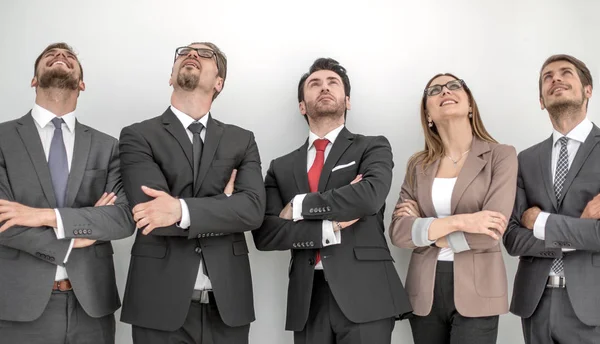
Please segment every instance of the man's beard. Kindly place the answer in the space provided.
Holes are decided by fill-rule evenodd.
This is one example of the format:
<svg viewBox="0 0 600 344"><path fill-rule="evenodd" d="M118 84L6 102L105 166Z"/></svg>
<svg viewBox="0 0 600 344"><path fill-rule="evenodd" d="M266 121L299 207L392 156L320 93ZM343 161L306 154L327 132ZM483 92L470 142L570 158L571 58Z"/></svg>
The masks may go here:
<svg viewBox="0 0 600 344"><path fill-rule="evenodd" d="M196 89L198 87L199 83L199 76L194 74L188 73L187 73L182 69L180 69L180 70L177 77L177 83L183 90L188 91L192 91Z"/></svg>
<svg viewBox="0 0 600 344"><path fill-rule="evenodd" d="M335 103L331 103L325 104L316 102L312 102L307 103L307 115L312 118L329 117L333 118L337 118L343 116L346 110L345 103L341 103L341 104L336 101Z"/></svg>
<svg viewBox="0 0 600 344"><path fill-rule="evenodd" d="M583 92L582 93L581 101L577 99L573 100L570 99L566 100L560 100L550 105L546 106L547 111L553 119L557 120L564 116L570 116L575 113L579 112L583 106L585 102L585 98Z"/></svg>
<svg viewBox="0 0 600 344"><path fill-rule="evenodd" d="M44 72L39 78L39 88L53 88L73 90L77 90L79 86L79 79L73 73L66 71L62 69L54 69Z"/></svg>

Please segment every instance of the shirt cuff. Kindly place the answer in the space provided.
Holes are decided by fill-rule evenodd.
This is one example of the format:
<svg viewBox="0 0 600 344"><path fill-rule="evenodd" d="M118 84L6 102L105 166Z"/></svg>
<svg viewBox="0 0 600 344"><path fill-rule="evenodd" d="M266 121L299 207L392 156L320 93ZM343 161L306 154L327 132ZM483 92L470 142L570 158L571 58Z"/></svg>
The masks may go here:
<svg viewBox="0 0 600 344"><path fill-rule="evenodd" d="M302 205L303 201L306 196L306 194L300 194L302 195L297 195L293 198L292 202L293 218L294 221L298 221L303 220L302 213Z"/></svg>
<svg viewBox="0 0 600 344"><path fill-rule="evenodd" d="M341 235L340 231L335 231L333 227L333 222L328 220L322 220L322 246L325 247L332 245L339 244L341 243Z"/></svg>
<svg viewBox="0 0 600 344"><path fill-rule="evenodd" d="M411 231L412 239L415 246L420 247L424 247L429 246L435 242L428 239L428 231L431 224L436 218L430 217L432 218L416 218L413 223Z"/></svg>
<svg viewBox="0 0 600 344"><path fill-rule="evenodd" d="M231 194L225 193L226 196L229 197L233 194Z"/></svg>
<svg viewBox="0 0 600 344"><path fill-rule="evenodd" d="M549 217L550 213L542 212L540 212L535 222L534 223L533 233L536 238L540 240L545 240L545 229L548 217Z"/></svg>
<svg viewBox="0 0 600 344"><path fill-rule="evenodd" d="M75 239L71 239L69 247L67 253L63 262L63 264L66 264L69 258L71 251L72 251Z"/></svg>
<svg viewBox="0 0 600 344"><path fill-rule="evenodd" d="M176 226L183 229L187 229L190 227L191 223L189 209L186 202L182 199L179 199L181 207L181 220Z"/></svg>
<svg viewBox="0 0 600 344"><path fill-rule="evenodd" d="M454 232L447 235L447 239L449 247L451 248L454 253L458 253L469 250L471 249L466 239L464 232L460 231L456 231L458 232Z"/></svg>
<svg viewBox="0 0 600 344"><path fill-rule="evenodd" d="M54 229L57 239L65 239L65 234L64 225L58 209L54 209L56 218L57 227L55 228ZM72 243L71 246L72 248Z"/></svg>

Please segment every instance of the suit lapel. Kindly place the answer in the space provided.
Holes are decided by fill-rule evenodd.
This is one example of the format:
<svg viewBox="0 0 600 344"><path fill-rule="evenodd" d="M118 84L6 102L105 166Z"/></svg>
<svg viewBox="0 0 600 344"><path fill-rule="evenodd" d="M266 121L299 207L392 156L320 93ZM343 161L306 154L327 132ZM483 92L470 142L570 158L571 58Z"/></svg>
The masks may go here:
<svg viewBox="0 0 600 344"><path fill-rule="evenodd" d="M540 150L540 154L538 154L538 159L545 190L546 190L547 194L553 205L555 212L558 208L557 201L554 189L552 174L552 150L553 140L551 135L550 137L541 143Z"/></svg>
<svg viewBox="0 0 600 344"><path fill-rule="evenodd" d="M215 121L209 113L209 119L208 117L206 132L203 149L198 176L195 185L194 195L198 195L197 194L211 164L219 144L221 138L223 133L223 128Z"/></svg>
<svg viewBox="0 0 600 344"><path fill-rule="evenodd" d="M22 141L25 146L34 167L43 190L43 192L51 208L55 208L57 206L48 165L47 160L41 141L39 133L36 128L31 112L29 113L17 121L19 125L17 129Z"/></svg>
<svg viewBox="0 0 600 344"><path fill-rule="evenodd" d="M423 170L422 165L417 165L416 184L420 186L416 196L418 197L417 201L421 210L426 217L431 217L429 216L437 217L437 214L433 205L432 198L432 185L441 161L437 160Z"/></svg>
<svg viewBox="0 0 600 344"><path fill-rule="evenodd" d="M487 163L486 160L482 159L481 155L490 151L490 148L488 143L477 138L473 137L471 149L467 156L464 164L458 176L452 193L451 202L451 214L454 214L459 201L467 188L481 171Z"/></svg>
<svg viewBox="0 0 600 344"><path fill-rule="evenodd" d="M600 140L600 129L594 125L591 132L583 143L578 150L570 167L565 180L562 191L563 195L567 193L574 179L580 170L590 154L593 150Z"/></svg>
<svg viewBox="0 0 600 344"><path fill-rule="evenodd" d="M190 168L193 168L193 161L192 144L186 132L186 128L183 128L179 120L172 111L168 108L162 115L162 119L164 127L178 142L184 153L189 163Z"/></svg>
<svg viewBox="0 0 600 344"><path fill-rule="evenodd" d="M299 193L300 194L310 193L310 189L308 181L307 166L307 159L308 143L308 139L299 149L294 152L293 161L293 166L294 178L296 182Z"/></svg>
<svg viewBox="0 0 600 344"><path fill-rule="evenodd" d="M333 168L337 163L343 154L352 143L354 138L353 134L351 133L344 127L340 132L335 140L329 153L324 164L323 169L321 173L318 186L318 190L322 192L326 190L326 186L330 176Z"/></svg>
<svg viewBox="0 0 600 344"><path fill-rule="evenodd" d="M87 127L76 121L75 128L75 138L74 147L69 176L67 184L67 191L65 203L66 208L72 206L80 187L86 167L91 145L91 133Z"/></svg>

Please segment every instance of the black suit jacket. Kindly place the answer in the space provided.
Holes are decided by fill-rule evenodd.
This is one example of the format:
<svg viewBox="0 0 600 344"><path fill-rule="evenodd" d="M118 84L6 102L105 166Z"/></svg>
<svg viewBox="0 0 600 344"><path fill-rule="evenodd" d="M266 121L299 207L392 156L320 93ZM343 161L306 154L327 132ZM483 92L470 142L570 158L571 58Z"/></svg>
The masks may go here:
<svg viewBox="0 0 600 344"><path fill-rule="evenodd" d="M57 265L65 266L79 303L91 317L101 317L112 313L121 306L115 280L112 247L110 241L130 236L134 228L131 212L122 185L119 169L118 143L115 138L76 122L74 149L68 181L65 208L59 209L65 232L66 240L58 240L53 230L48 227L32 227L14 226L0 234L0 319L15 321L33 321L42 314L51 296ZM29 113L20 119L0 124L0 198L38 208L56 208L56 202L47 161L33 117ZM97 240L94 245L83 248L73 248L67 263L63 264L72 238L85 238ZM117 200L114 206L93 207L105 191L116 193Z"/></svg>
<svg viewBox="0 0 600 344"><path fill-rule="evenodd" d="M201 257L196 251L198 245L212 285L215 299L223 321L230 326L242 326L255 320L250 268L244 232L260 227L265 207L265 195L258 149L252 133L236 126L224 124L209 117L196 190L193 186L192 145L181 123L169 108L163 115L125 128L121 132L120 144L122 173L126 193L133 206L152 199L142 192L141 185L160 190L185 200L190 211L191 225L186 231L174 225L156 229L146 236L138 231L131 253L131 260L122 313L122 321L139 326L173 332L183 325L188 311ZM234 194L228 198L222 193L234 167L238 169Z"/></svg>
<svg viewBox="0 0 600 344"><path fill-rule="evenodd" d="M344 128L337 137L325 162L319 182L318 192L309 193L307 170L307 142L298 149L289 154L272 161L265 180L267 195L267 209L265 219L260 229L253 231L255 243L259 250L291 250L286 329L296 331L303 330L308 317L312 290L316 249L320 249L325 274L334 297L347 318L353 322L362 323L390 317L399 317L411 311L410 304L394 266L385 237L383 219L386 198L390 189L393 165L391 148L385 136L371 137L353 134ZM341 244L322 247L322 220L350 221L357 218L361 220L341 231ZM296 222L279 218L279 213L296 195L307 193L302 205L302 215L304 220ZM359 174L363 174L363 181L353 185L349 183ZM353 163L349 166L332 172L334 167Z"/></svg>

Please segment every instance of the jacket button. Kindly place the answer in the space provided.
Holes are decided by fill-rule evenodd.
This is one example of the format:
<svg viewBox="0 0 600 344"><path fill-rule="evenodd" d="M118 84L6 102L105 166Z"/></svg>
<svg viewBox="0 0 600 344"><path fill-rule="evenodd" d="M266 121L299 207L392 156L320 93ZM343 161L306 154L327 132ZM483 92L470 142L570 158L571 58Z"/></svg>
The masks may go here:
<svg viewBox="0 0 600 344"><path fill-rule="evenodd" d="M196 252L194 253L200 254L201 252L201 248L200 247L196 247L194 251Z"/></svg>
<svg viewBox="0 0 600 344"><path fill-rule="evenodd" d="M314 212L314 208L310 208L309 211L309 213L313 213Z"/></svg>
<svg viewBox="0 0 600 344"><path fill-rule="evenodd" d="M76 229L75 231L74 229L73 234L76 235L78 234Z"/></svg>
<svg viewBox="0 0 600 344"><path fill-rule="evenodd" d="M312 241L310 241L309 244L309 246L313 247L314 246L314 242Z"/></svg>
<svg viewBox="0 0 600 344"><path fill-rule="evenodd" d="M331 210L331 209L328 205L327 210L329 213Z"/></svg>
<svg viewBox="0 0 600 344"><path fill-rule="evenodd" d="M201 234L199 234L198 233L197 238L201 238Z"/></svg>
<svg viewBox="0 0 600 344"><path fill-rule="evenodd" d="M314 264L315 266L315 260L314 258L310 258L309 261L309 265L313 266Z"/></svg>

